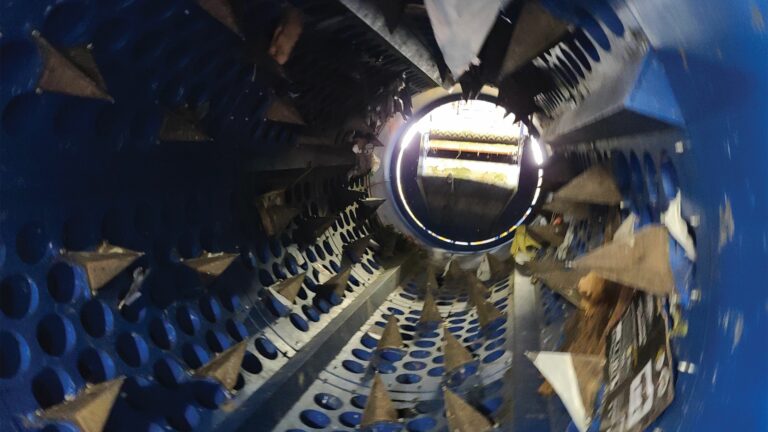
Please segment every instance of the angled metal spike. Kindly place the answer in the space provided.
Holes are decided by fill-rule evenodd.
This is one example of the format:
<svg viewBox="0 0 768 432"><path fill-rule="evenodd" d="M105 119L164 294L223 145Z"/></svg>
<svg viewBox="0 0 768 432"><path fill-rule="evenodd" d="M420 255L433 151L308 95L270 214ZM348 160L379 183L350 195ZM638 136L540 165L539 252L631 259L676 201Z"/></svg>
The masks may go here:
<svg viewBox="0 0 768 432"><path fill-rule="evenodd" d="M622 200L622 196L616 183L613 176L607 168L600 166L595 166L585 171L576 177L556 192L555 199L579 203L605 205L619 205Z"/></svg>
<svg viewBox="0 0 768 432"><path fill-rule="evenodd" d="M443 349L445 357L445 370L449 372L453 371L466 364L473 362L474 360L471 354L445 326L443 330L444 336Z"/></svg>
<svg viewBox="0 0 768 432"><path fill-rule="evenodd" d="M346 188L341 188L333 192L330 197L332 207L337 211L343 211L349 206L365 198L366 196L366 192L353 190Z"/></svg>
<svg viewBox="0 0 768 432"><path fill-rule="evenodd" d="M299 292L305 279L307 273L305 272L276 283L269 288L274 293L284 298L289 303L294 303L295 299Z"/></svg>
<svg viewBox="0 0 768 432"><path fill-rule="evenodd" d="M667 295L675 292L675 282L669 258L669 234L665 226L658 225L650 225L636 232L633 237L625 240L617 240L602 246L577 259L572 263L575 269L590 271L605 279L633 288L639 289L655 295Z"/></svg>
<svg viewBox="0 0 768 432"><path fill-rule="evenodd" d="M249 341L245 340L227 349L198 369L194 371L194 375L213 378L220 382L228 391L232 392L236 384L246 350L248 342Z"/></svg>
<svg viewBox="0 0 768 432"><path fill-rule="evenodd" d="M115 379L86 387L82 390L72 399L46 409L39 415L42 419L52 421L64 421L74 424L83 432L102 432L109 417L113 406L120 392L125 377L120 377Z"/></svg>
<svg viewBox="0 0 768 432"><path fill-rule="evenodd" d="M455 261L451 261L449 264L444 277L443 287L447 289L462 289L467 286L468 278L468 272L461 268L459 264Z"/></svg>
<svg viewBox="0 0 768 432"><path fill-rule="evenodd" d="M442 321L442 317L436 304L435 299L430 290L428 290L424 298L424 303L419 321L423 323L438 322Z"/></svg>
<svg viewBox="0 0 768 432"><path fill-rule="evenodd" d="M484 327L498 319L503 317L503 315L494 305L490 303L485 299L480 305L476 306L478 315L479 322L481 327Z"/></svg>
<svg viewBox="0 0 768 432"><path fill-rule="evenodd" d="M346 245L345 250L352 262L356 263L361 261L372 239L372 235L366 235Z"/></svg>
<svg viewBox="0 0 768 432"><path fill-rule="evenodd" d="M523 6L516 23L505 55L500 74L500 79L518 69L522 66L559 42L568 30L567 24L554 17L536 0L528 0Z"/></svg>
<svg viewBox="0 0 768 432"><path fill-rule="evenodd" d="M197 271L203 278L212 279L217 277L222 274L239 255L236 253L214 253L204 252L200 257L184 260L183 259L183 264Z"/></svg>
<svg viewBox="0 0 768 432"><path fill-rule="evenodd" d="M446 387L443 390L444 394L446 415L450 432L489 432L493 427L492 423L486 417L465 401Z"/></svg>
<svg viewBox="0 0 768 432"><path fill-rule="evenodd" d="M322 284L317 287L316 290L320 295L330 295L331 292L336 293L339 297L343 297L345 294L352 267L347 267Z"/></svg>
<svg viewBox="0 0 768 432"><path fill-rule="evenodd" d="M158 136L159 140L165 142L199 142L210 141L213 139L200 129L197 125L197 120L192 112L176 111L166 111Z"/></svg>
<svg viewBox="0 0 768 432"><path fill-rule="evenodd" d="M287 205L285 195L285 189L277 189L265 193L256 198L256 205L265 233L269 236L274 236L282 232L301 211L297 208Z"/></svg>
<svg viewBox="0 0 768 432"><path fill-rule="evenodd" d="M394 315L390 315L381 338L378 343L377 348L379 350L388 348L403 349L403 340L399 330L398 322Z"/></svg>
<svg viewBox="0 0 768 432"><path fill-rule="evenodd" d="M292 102L287 98L274 97L266 113L266 119L270 121L298 125L306 125L306 124L303 118Z"/></svg>
<svg viewBox="0 0 768 432"><path fill-rule="evenodd" d="M398 422L398 414L395 408L387 390L378 373L375 373L373 380L373 384L364 409L360 424L362 428L382 422Z"/></svg>
<svg viewBox="0 0 768 432"><path fill-rule="evenodd" d="M200 7L225 26L241 38L244 38L239 25L230 0L196 0Z"/></svg>
<svg viewBox="0 0 768 432"><path fill-rule="evenodd" d="M425 276L425 289L427 292L434 291L440 288L436 278L436 272L435 268L432 264L428 264L426 269Z"/></svg>
<svg viewBox="0 0 768 432"><path fill-rule="evenodd" d="M357 211L357 215L360 220L366 220L375 214L380 206L387 200L383 198L365 198L359 201L360 207Z"/></svg>
<svg viewBox="0 0 768 432"><path fill-rule="evenodd" d="M485 302L488 294L488 289L485 284L478 279L474 277L470 282L468 286L469 295L469 299L471 304L476 307L480 305Z"/></svg>
<svg viewBox="0 0 768 432"><path fill-rule="evenodd" d="M579 308L583 308L578 288L579 281L587 274L583 271L573 270L562 267L563 268L543 271L534 271L533 274L543 282L548 287L562 296L573 305Z"/></svg>
<svg viewBox="0 0 768 432"><path fill-rule="evenodd" d="M476 273L477 278L487 281L493 281L505 278L508 278L514 269L514 265L511 259L503 261L494 255L486 253L483 257ZM481 277L482 274L485 278Z"/></svg>
<svg viewBox="0 0 768 432"><path fill-rule="evenodd" d="M74 263L82 267L85 271L91 291L94 294L116 276L132 264L135 260L144 255L144 253L131 250L111 245L104 242L93 252L89 251L79 252L64 251L63 255L66 260Z"/></svg>
<svg viewBox="0 0 768 432"><path fill-rule="evenodd" d="M331 227L336 221L336 215L332 216L312 217L299 222L296 232L296 239L301 244L306 244L313 243Z"/></svg>
<svg viewBox="0 0 768 432"><path fill-rule="evenodd" d="M567 225L563 224L555 225L550 224L546 225L531 224L533 225L528 225L527 230L530 235L539 242L546 243L556 247L560 245L564 241L567 229Z"/></svg>
<svg viewBox="0 0 768 432"><path fill-rule="evenodd" d="M85 47L76 47L64 52L58 50L54 47L35 30L31 33L43 61L43 70L37 84L39 90L52 92L87 98L105 100L114 102L113 98L108 94L104 80L89 49Z"/></svg>

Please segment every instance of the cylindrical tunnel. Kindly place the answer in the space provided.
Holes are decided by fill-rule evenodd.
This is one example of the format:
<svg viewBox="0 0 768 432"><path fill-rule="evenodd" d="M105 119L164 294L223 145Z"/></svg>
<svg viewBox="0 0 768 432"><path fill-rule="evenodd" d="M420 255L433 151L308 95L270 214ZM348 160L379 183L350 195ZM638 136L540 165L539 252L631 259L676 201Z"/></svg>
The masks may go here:
<svg viewBox="0 0 768 432"><path fill-rule="evenodd" d="M765 0L518 0L469 2L425 0L0 0L0 431L350 431L768 431L768 296L765 267L768 262L768 43Z"/></svg>

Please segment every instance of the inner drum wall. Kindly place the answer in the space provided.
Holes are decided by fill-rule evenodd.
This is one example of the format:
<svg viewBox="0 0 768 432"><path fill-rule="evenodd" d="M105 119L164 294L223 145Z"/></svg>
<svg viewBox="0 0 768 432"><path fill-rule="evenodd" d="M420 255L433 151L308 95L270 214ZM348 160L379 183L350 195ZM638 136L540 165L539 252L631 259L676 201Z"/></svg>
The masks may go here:
<svg viewBox="0 0 768 432"><path fill-rule="evenodd" d="M372 231L370 223L356 220L357 203L349 206L317 243L302 252L293 238L294 224L282 237L269 239L261 232L252 201L267 180L251 170L266 161L282 161L298 177L303 164L289 165L295 128L262 120L269 102L269 83L253 79L253 65L244 60L241 39L190 0L53 1L35 0L3 3L0 23L0 430L72 430L68 425L40 420L35 411L70 399L89 382L127 377L105 430L155 430L266 429L276 425L301 428L354 427L361 412L359 365L366 365L363 334L388 314L397 314L402 333L414 335L412 319L422 307L407 279L397 286L398 270L385 270L371 249L353 268L346 298L339 306L314 300L312 288L326 278L316 266L334 273L340 269L344 246ZM768 303L763 269L768 261L768 182L766 178L768 94L765 2L627 0L612 2L623 22L644 32L667 86L649 83L634 102L678 105L677 129L658 132L640 128L630 136L592 137L588 129L552 145L584 166L606 161L627 177L625 195L650 216L680 188L685 219L693 220L698 257L694 284L702 296L688 310L689 333L673 343L680 371L676 377L676 399L656 424L663 431L767 430L768 346L766 339ZM541 377L519 361L523 331L538 332L539 304L513 305L524 286L514 293L503 280L493 287L491 300L507 314L531 314L524 323L510 315L499 334L478 337L473 314L460 297L440 298L443 314L452 311L462 343L475 349L484 367L483 411L519 431L542 431L554 424L533 392ZM35 90L43 64L31 34L33 30L60 49L93 43L92 54L114 103ZM424 342L425 357L404 359L389 377L399 407L410 406L410 430L437 430L444 425L440 404L429 404L441 359L436 347ZM61 251L93 250L102 240L145 254L94 295L83 272L62 259ZM288 194L306 216L327 214L329 197L341 188L368 190L365 179L345 180L348 167L341 161L314 171ZM218 387L188 373L241 340L248 341L233 400L222 404ZM164 118L184 105L208 108L200 127L211 140L170 143L159 138ZM264 287L309 269L308 277L292 314L277 317ZM206 252L236 253L233 263L213 281L205 281L181 262ZM531 396L524 405L499 377L510 368L512 352ZM118 310L138 267L150 270L137 302ZM274 15L275 6L267 2L252 2L247 16ZM626 66L598 46L601 62L621 73ZM264 411L261 406L279 406L284 401L283 411ZM418 345L409 340L411 357ZM550 2L555 9L569 2Z"/></svg>

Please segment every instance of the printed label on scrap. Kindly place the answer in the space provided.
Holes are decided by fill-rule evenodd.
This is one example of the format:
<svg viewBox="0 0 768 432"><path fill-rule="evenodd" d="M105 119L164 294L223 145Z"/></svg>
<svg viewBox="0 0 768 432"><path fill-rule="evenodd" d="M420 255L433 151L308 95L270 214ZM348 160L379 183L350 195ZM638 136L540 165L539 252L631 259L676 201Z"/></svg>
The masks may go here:
<svg viewBox="0 0 768 432"><path fill-rule="evenodd" d="M637 291L630 306L614 329L610 332L607 339L606 392L602 410L600 432L641 432L666 409L674 398L674 389L672 373L672 363L668 333L668 318L659 298Z"/></svg>

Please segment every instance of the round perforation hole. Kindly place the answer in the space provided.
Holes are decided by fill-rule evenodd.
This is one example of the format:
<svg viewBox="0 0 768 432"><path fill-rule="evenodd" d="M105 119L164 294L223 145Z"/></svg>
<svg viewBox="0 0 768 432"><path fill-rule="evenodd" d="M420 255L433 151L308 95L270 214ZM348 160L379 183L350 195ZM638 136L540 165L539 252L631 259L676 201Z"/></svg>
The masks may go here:
<svg viewBox="0 0 768 432"><path fill-rule="evenodd" d="M41 348L48 354L54 356L60 356L71 350L74 345L76 338L75 329L69 319L57 314L48 314L38 324L36 334L37 340Z"/></svg>
<svg viewBox="0 0 768 432"><path fill-rule="evenodd" d="M29 348L25 341L21 336L9 331L0 331L0 378L11 378L23 371L29 366L30 358L30 353Z"/></svg>
<svg viewBox="0 0 768 432"><path fill-rule="evenodd" d="M84 329L91 337L99 338L104 336L112 331L114 320L111 310L101 300L92 299L83 306L80 313L80 319Z"/></svg>
<svg viewBox="0 0 768 432"><path fill-rule="evenodd" d="M11 318L18 319L23 318L35 310L38 304L39 296L36 285L29 279L22 275L11 275L2 281L0 285L0 310L7 316Z"/></svg>
<svg viewBox="0 0 768 432"><path fill-rule="evenodd" d="M51 296L55 301L63 303L69 303L75 300L80 294L82 285L82 281L78 278L79 274L77 269L65 263L61 262L53 265L47 275L47 287Z"/></svg>
<svg viewBox="0 0 768 432"><path fill-rule="evenodd" d="M75 386L69 375L61 369L48 367L39 372L32 380L32 392L35 399L42 409L61 403L66 396L75 394Z"/></svg>

